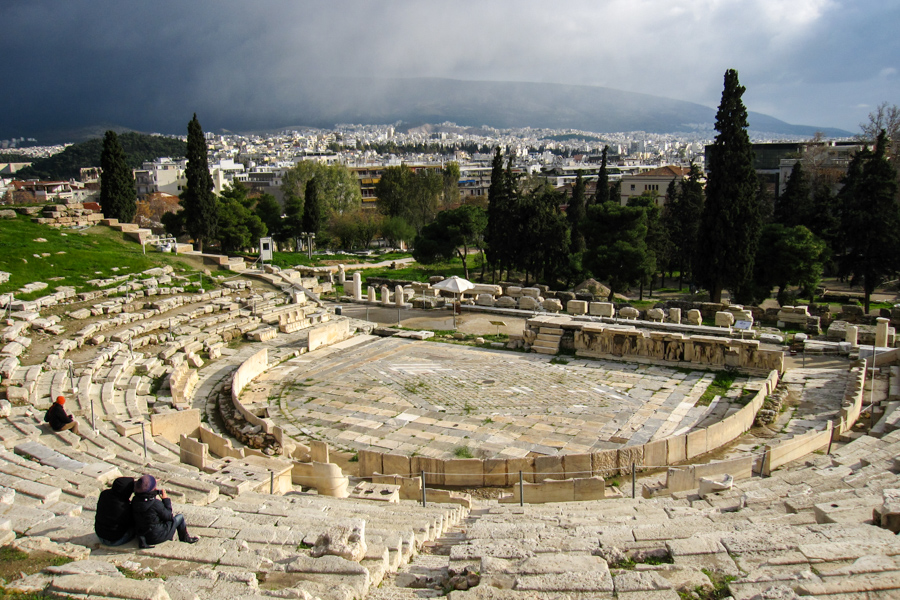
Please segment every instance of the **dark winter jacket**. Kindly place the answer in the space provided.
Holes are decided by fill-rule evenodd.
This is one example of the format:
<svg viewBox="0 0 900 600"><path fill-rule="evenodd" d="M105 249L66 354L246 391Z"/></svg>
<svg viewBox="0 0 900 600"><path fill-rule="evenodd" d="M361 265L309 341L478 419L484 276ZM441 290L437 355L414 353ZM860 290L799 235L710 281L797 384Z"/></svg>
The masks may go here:
<svg viewBox="0 0 900 600"><path fill-rule="evenodd" d="M58 403L53 403L47 411L44 418L45 422L49 423L50 427L55 431L59 431L67 424L73 420L73 417L67 414L63 406Z"/></svg>
<svg viewBox="0 0 900 600"><path fill-rule="evenodd" d="M155 491L151 493L136 493L132 502L132 508L137 536L144 536L147 544L153 545L171 540L174 536L176 529L170 499L159 499Z"/></svg>
<svg viewBox="0 0 900 600"><path fill-rule="evenodd" d="M95 532L97 536L105 540L113 541L121 539L128 531L134 527L134 521L130 497L133 492L134 480L130 477L122 477L115 479L110 489L105 490L100 493L96 508L95 523Z"/></svg>

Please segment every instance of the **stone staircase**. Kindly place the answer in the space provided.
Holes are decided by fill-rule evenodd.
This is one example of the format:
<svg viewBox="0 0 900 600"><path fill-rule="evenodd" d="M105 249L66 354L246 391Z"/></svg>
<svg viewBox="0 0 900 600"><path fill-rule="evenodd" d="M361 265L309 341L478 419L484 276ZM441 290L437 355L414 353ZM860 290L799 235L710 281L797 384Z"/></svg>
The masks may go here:
<svg viewBox="0 0 900 600"><path fill-rule="evenodd" d="M537 353L552 355L558 354L561 340L564 330L560 328L546 327L541 326L532 347L532 350Z"/></svg>

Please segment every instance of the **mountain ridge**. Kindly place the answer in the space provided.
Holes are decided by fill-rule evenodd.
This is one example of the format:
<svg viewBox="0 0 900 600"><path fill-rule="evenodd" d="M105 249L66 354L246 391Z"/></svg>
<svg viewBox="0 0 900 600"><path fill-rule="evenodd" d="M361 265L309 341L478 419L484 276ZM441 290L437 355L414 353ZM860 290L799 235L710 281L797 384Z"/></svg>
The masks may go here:
<svg viewBox="0 0 900 600"><path fill-rule="evenodd" d="M181 107L166 106L155 111L133 106L131 112L108 116L107 122L132 122L116 128L182 134L190 114L196 111L206 131L271 131L288 128L283 124L330 129L341 123L372 125L402 122L408 126L451 121L462 127L574 129L594 133L641 131L656 133L712 132L716 109L696 103L604 87L521 82L472 81L435 78L335 78L306 78L302 83L286 85L262 97L253 89L231 102L204 106L202 102L179 117ZM784 136L811 138L819 130L829 137L849 137L852 133L838 128L790 124L765 114L750 111L749 115L750 131ZM69 132L95 130L94 123L74 121L68 127ZM62 130L29 134L44 143Z"/></svg>

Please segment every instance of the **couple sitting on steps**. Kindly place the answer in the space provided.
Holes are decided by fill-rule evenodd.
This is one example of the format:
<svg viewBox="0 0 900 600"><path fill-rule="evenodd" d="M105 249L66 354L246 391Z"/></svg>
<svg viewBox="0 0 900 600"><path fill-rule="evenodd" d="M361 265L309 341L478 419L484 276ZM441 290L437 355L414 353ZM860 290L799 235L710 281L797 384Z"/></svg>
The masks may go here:
<svg viewBox="0 0 900 600"><path fill-rule="evenodd" d="M95 531L103 544L110 546L118 546L127 543L137 535L140 548L148 548L160 543L171 540L176 532L180 541L192 544L198 541L197 537L189 535L183 515L173 513L170 499L164 489L158 489L156 480L153 476L146 474L135 480L130 477L122 477L115 479L110 489L101 492L96 508ZM134 499L130 499L133 491Z"/></svg>

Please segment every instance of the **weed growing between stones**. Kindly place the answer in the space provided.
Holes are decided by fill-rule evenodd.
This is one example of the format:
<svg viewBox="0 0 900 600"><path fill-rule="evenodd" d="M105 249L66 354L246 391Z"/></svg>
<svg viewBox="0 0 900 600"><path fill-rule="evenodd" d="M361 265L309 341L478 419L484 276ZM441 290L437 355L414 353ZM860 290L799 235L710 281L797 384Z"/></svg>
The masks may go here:
<svg viewBox="0 0 900 600"><path fill-rule="evenodd" d="M459 446L454 449L453 454L458 458L464 459L475 458L468 446Z"/></svg>
<svg viewBox="0 0 900 600"><path fill-rule="evenodd" d="M550 360L550 364L559 365L565 365L569 364L570 361L566 359L562 358L555 357Z"/></svg>
<svg viewBox="0 0 900 600"><path fill-rule="evenodd" d="M122 566L116 566L117 570L127 578L136 580L157 579L161 579L165 580L165 577L157 574L149 569L143 569L138 571Z"/></svg>
<svg viewBox="0 0 900 600"><path fill-rule="evenodd" d="M705 569L700 569L710 580L712 586L697 586L691 591L679 591L678 594L682 600L723 600L731 596L727 585L737 577L724 575Z"/></svg>
<svg viewBox="0 0 900 600"><path fill-rule="evenodd" d="M31 575L40 571L49 566L60 566L72 562L72 558L41 552L35 552L30 554L14 549L10 546L0 547L0 577L3 582L13 581L23 575ZM35 598L63 598L63 596L50 596L41 594L31 595L21 595L17 594L13 596L6 593L4 589L0 586L0 598L13 597L18 599Z"/></svg>
<svg viewBox="0 0 900 600"><path fill-rule="evenodd" d="M724 397L727 392L737 377L736 373L725 371L716 372L713 382L708 386L706 390L695 405L708 406L716 395Z"/></svg>
<svg viewBox="0 0 900 600"><path fill-rule="evenodd" d="M348 460L348 462L354 463L355 462L359 462L359 456L358 452L355 452Z"/></svg>

